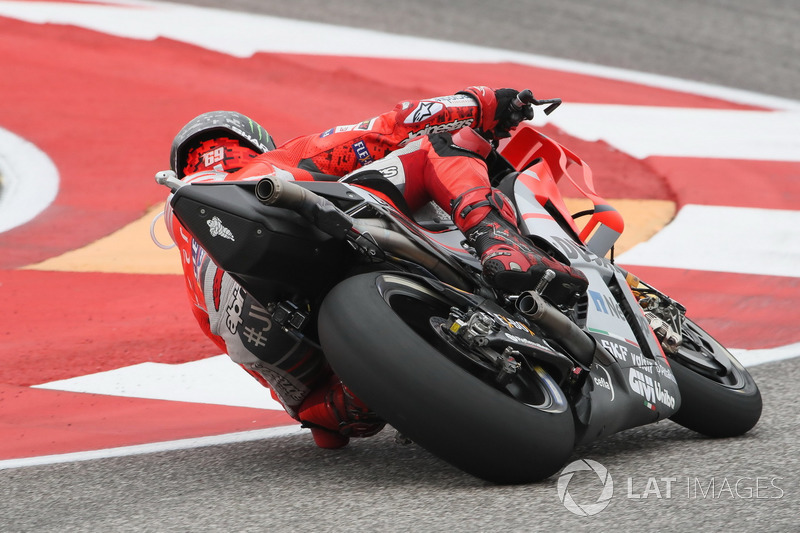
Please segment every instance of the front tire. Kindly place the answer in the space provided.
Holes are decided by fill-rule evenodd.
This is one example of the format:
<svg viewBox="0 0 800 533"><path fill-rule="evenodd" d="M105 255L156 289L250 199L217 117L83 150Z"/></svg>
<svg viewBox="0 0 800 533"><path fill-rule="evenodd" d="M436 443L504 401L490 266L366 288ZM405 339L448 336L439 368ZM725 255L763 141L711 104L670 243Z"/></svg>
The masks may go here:
<svg viewBox="0 0 800 533"><path fill-rule="evenodd" d="M684 323L683 342L677 354L668 357L681 394L681 406L671 419L681 425L710 437L731 437L743 434L755 426L761 415L762 401L759 389L751 376L729 351L692 321L687 318Z"/></svg>
<svg viewBox="0 0 800 533"><path fill-rule="evenodd" d="M574 445L575 431L571 412L562 391L550 380L551 385L542 387L552 398L534 406L522 402L475 377L434 348L436 334L426 334L433 317L447 315L454 302L424 283L403 275L386 273L369 273L352 277L337 285L326 298L320 309L319 330L323 350L336 373L359 397L402 434L439 457L470 474L494 483L517 483L541 480L557 472L569 458Z"/></svg>

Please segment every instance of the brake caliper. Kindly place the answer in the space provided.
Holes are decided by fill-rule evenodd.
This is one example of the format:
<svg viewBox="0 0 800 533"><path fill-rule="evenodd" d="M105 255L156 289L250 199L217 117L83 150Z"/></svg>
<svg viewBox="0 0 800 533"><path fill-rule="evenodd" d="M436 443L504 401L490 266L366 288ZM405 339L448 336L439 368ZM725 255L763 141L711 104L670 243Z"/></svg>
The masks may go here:
<svg viewBox="0 0 800 533"><path fill-rule="evenodd" d="M457 337L469 347L485 347L488 343L488 336L493 330L498 328L498 326L490 315L480 311L475 311L469 315L465 314L459 309L454 307L450 309L450 314L445 324L445 328Z"/></svg>
<svg viewBox="0 0 800 533"><path fill-rule="evenodd" d="M639 299L639 303L645 312L645 316L664 350L671 354L677 353L682 343L682 326L684 315L682 307L674 301L662 298L655 294L649 294Z"/></svg>
<svg viewBox="0 0 800 533"><path fill-rule="evenodd" d="M493 316L477 309L469 314L463 313L460 309L453 307L450 311L448 318L443 326L451 335L478 354L485 361L491 364L498 372L495 379L500 386L509 383L521 366L522 354L511 347L506 347L502 354L487 346L490 342L489 335L500 330L502 326Z"/></svg>

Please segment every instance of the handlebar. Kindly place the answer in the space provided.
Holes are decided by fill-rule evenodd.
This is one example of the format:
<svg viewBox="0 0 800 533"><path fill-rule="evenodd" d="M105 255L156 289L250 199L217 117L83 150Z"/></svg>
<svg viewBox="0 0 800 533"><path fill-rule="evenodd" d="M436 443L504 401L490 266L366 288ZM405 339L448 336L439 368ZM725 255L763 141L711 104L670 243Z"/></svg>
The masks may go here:
<svg viewBox="0 0 800 533"><path fill-rule="evenodd" d="M550 115L557 107L561 105L562 101L560 98L538 100L535 97L530 89L526 89L519 92L516 97L512 100L511 105L514 110L518 110L527 105L532 105L537 106L548 105L544 110L545 115Z"/></svg>

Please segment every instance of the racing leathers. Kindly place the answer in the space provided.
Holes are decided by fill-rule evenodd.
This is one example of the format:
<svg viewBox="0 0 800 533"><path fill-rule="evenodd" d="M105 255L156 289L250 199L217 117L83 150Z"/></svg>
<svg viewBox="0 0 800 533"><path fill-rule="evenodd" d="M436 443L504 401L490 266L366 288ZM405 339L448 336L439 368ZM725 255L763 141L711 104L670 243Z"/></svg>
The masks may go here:
<svg viewBox="0 0 800 533"><path fill-rule="evenodd" d="M507 110L516 90L472 87L454 95L400 103L391 111L359 123L334 127L321 133L294 138L273 150L257 156L240 170L227 174L213 157L198 158L209 163L207 168L186 177L184 181L253 180L269 175L296 180L315 180L320 174L352 177L364 172L376 171L399 187L410 210L415 211L432 200L448 213L474 246L485 267L487 280L507 289L530 288L546 267L553 269L578 286L586 283L583 275L548 257L517 234L516 216L510 202L490 186L485 159L491 151L490 139L503 137L529 114L509 118ZM179 245L188 290L195 316L205 333L236 362L268 388L290 415L310 427L318 445L333 448L346 444L349 436L369 436L382 429L382 423L333 376L320 351L285 332L273 322L278 302L258 302L222 270L216 266L173 216L167 218L174 241Z"/></svg>

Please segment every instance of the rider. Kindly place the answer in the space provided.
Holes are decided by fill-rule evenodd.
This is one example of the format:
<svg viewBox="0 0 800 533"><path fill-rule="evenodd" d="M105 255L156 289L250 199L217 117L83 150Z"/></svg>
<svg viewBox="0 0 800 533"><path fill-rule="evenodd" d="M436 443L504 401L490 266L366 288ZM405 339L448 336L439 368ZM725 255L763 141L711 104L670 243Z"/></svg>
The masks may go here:
<svg viewBox="0 0 800 533"><path fill-rule="evenodd" d="M241 114L230 112L204 113L183 127L172 144L171 167L185 181L246 180L271 175L298 180L313 180L346 175L356 183L359 177L380 171L402 190L407 205L413 212L432 200L448 213L481 259L485 279L496 288L515 293L534 287L547 269L557 274L552 283L564 296L584 292L588 283L582 273L548 256L518 233L516 212L509 199L489 185L486 161L494 143L507 136L522 120L533 118L531 105L512 106L517 90L473 86L452 95L415 101L402 101L391 111L353 125L337 126L321 133L295 138L276 148L269 134L259 125ZM272 325L276 302L258 302L213 263L184 230L167 207L171 235L181 250L187 286L196 317L205 333L234 360L269 389L290 415L309 427L319 447L336 448L346 445L350 437L371 436L381 430L384 424L333 375L320 352Z"/></svg>

